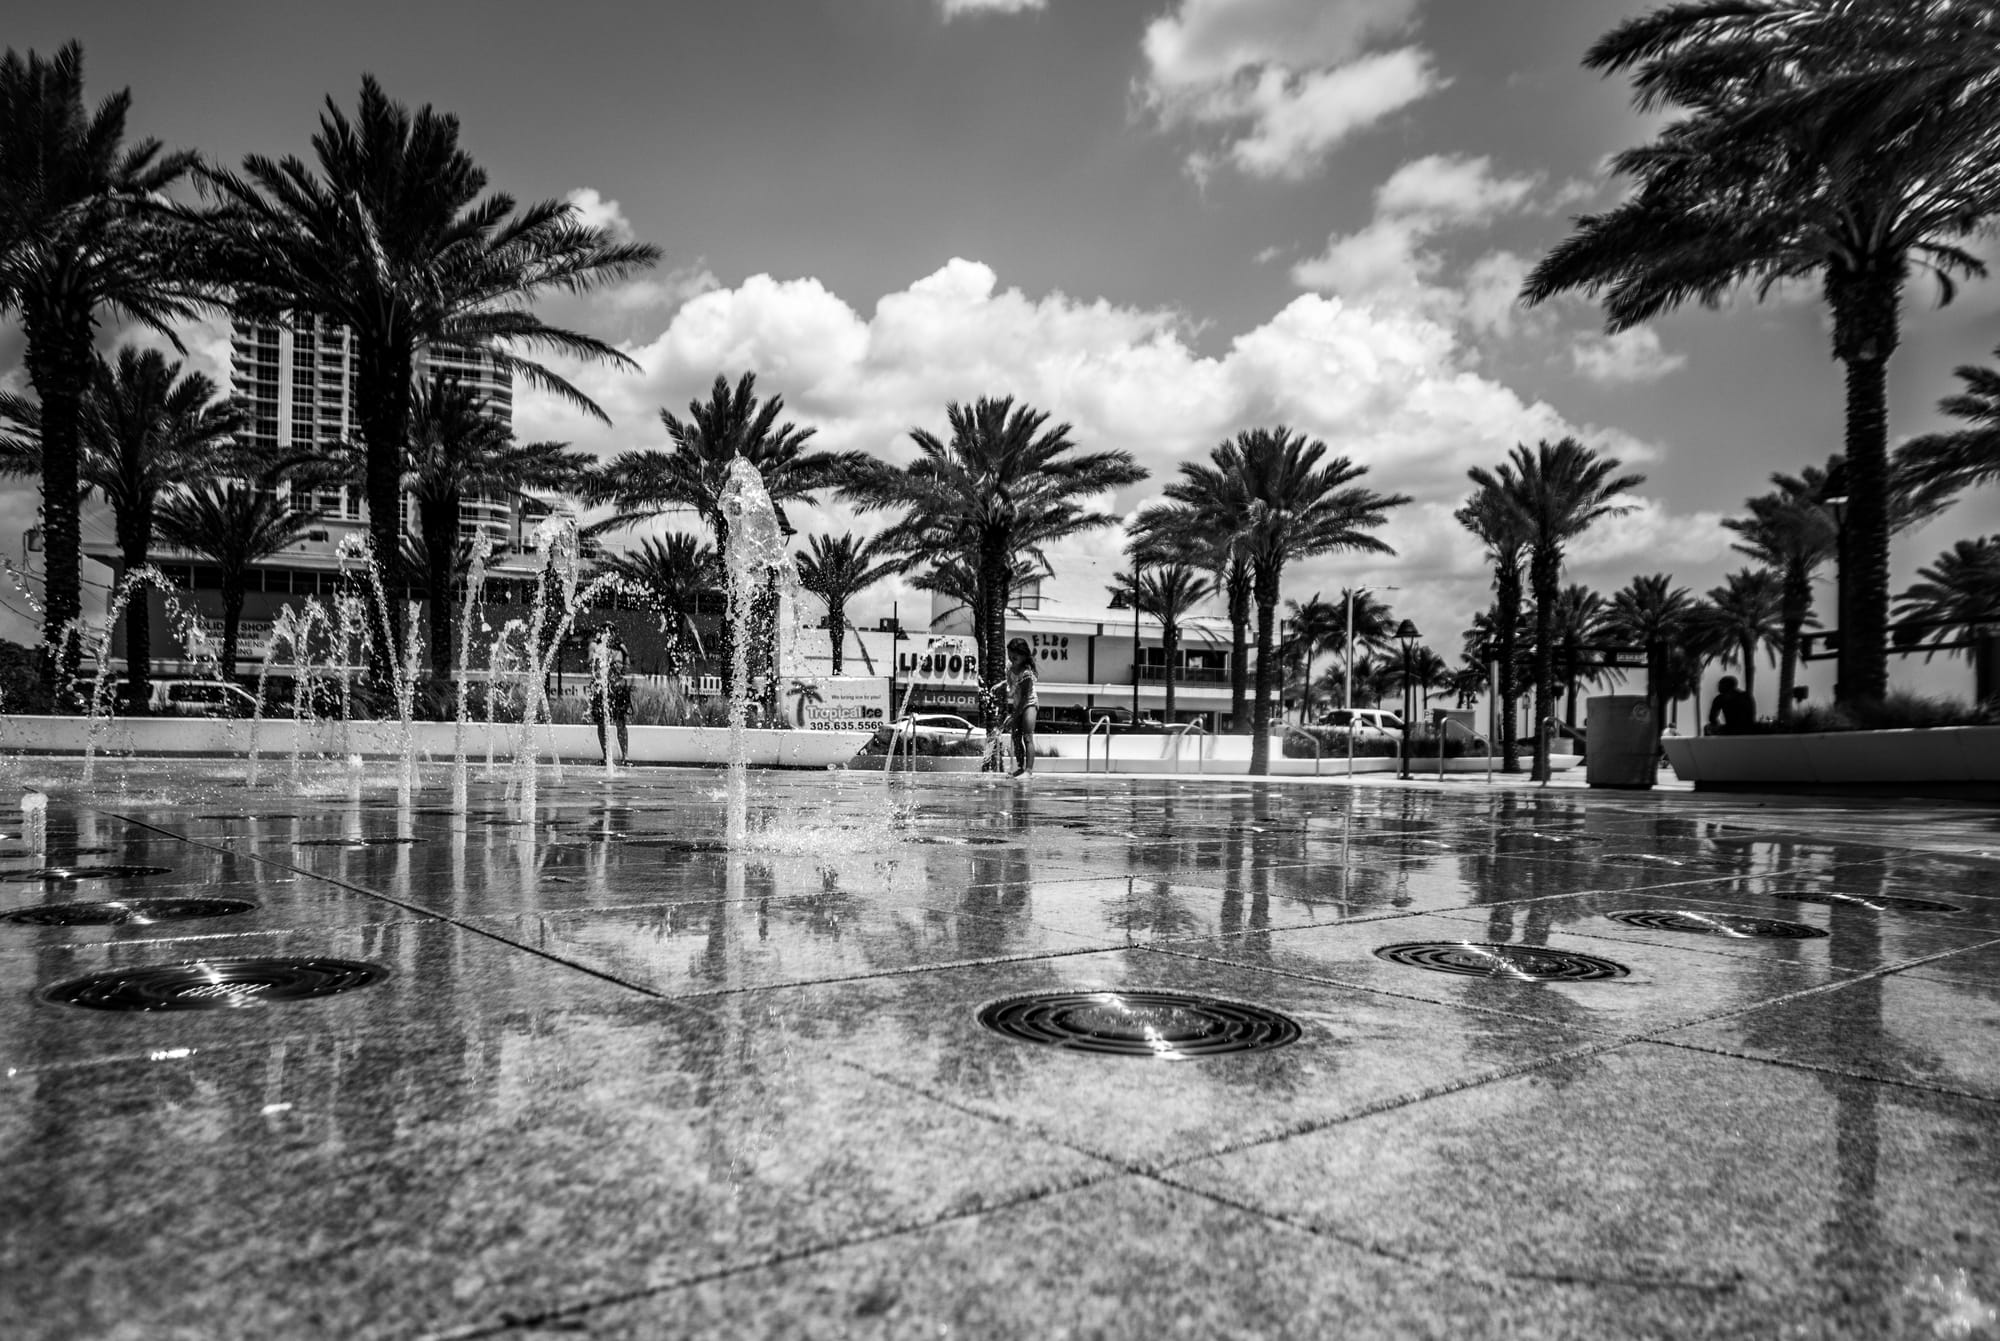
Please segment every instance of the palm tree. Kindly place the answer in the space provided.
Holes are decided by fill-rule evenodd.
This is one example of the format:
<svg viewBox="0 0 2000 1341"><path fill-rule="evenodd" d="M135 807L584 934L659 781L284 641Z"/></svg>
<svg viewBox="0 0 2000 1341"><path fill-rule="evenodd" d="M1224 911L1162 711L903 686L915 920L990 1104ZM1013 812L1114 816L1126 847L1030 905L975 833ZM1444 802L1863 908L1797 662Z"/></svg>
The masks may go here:
<svg viewBox="0 0 2000 1341"><path fill-rule="evenodd" d="M1972 426L1948 432L1926 435L1906 444L1900 453L1910 472L1922 480L1939 482L1954 490L2000 481L2000 370L1961 364L1955 374L1965 384L1961 392L1940 401L1939 408L1944 414L1966 421Z"/></svg>
<svg viewBox="0 0 2000 1341"><path fill-rule="evenodd" d="M1886 689L1889 551L1886 365L1898 342L1902 291L1913 264L1931 269L1949 300L1952 275L1983 275L1982 263L1958 244L1999 213L2000 103L1991 92L2000 63L2000 15L1993 7L1932 0L1871 4L1804 0L1694 0L1621 23L1589 50L1585 64L1602 71L1632 71L1642 109L1685 108L1654 142L1619 154L1615 169L1637 180L1637 189L1608 213L1589 216L1535 268L1522 291L1531 305L1572 289L1603 295L1609 330L1625 330L1692 299L1712 305L1743 284L1762 295L1782 281L1817 277L1832 313L1833 354L1846 368L1846 452L1852 471L1849 518L1840 538L1851 601L1841 646L1840 691L1849 702L1879 701Z"/></svg>
<svg viewBox="0 0 2000 1341"><path fill-rule="evenodd" d="M1531 588L1534 604L1535 677L1535 781L1549 779L1549 732L1542 727L1553 715L1554 671L1553 633L1565 545L1600 520L1630 512L1631 506L1614 500L1645 481L1643 474L1619 474L1621 463L1567 437L1553 444L1541 440L1534 451L1518 444L1511 454L1512 476L1476 468L1470 475L1481 490L1497 492L1515 512L1529 551Z"/></svg>
<svg viewBox="0 0 2000 1341"><path fill-rule="evenodd" d="M1563 588L1556 602L1552 624L1553 670L1555 681L1565 692L1565 721L1573 729L1576 725L1576 712L1579 684L1586 680L1595 681L1602 673L1592 655L1601 636L1605 602L1597 592L1579 584L1571 584Z"/></svg>
<svg viewBox="0 0 2000 1341"><path fill-rule="evenodd" d="M202 182L221 206L210 218L207 265L232 286L238 311L270 319L308 313L340 322L351 336L373 553L392 569L400 560L401 482L415 401L413 375L419 350L434 344L482 349L504 370L608 423L601 409L571 383L521 350L610 362L637 370L631 359L596 337L544 323L527 304L540 293L584 293L652 266L660 252L651 245L618 241L608 229L583 225L572 204L546 200L519 210L507 193L486 194L487 174L459 144L459 120L427 105L414 112L391 100L372 76L364 76L356 115L351 119L329 98L312 143L317 169L298 158L246 157L240 174L204 168ZM381 626L400 630L399 603L392 599ZM395 653L384 648L374 667L384 675ZM384 590L399 590L398 574L388 572Z"/></svg>
<svg viewBox="0 0 2000 1341"><path fill-rule="evenodd" d="M1674 588L1667 574L1636 577L1613 596L1604 613L1604 632L1627 647L1642 650L1647 662L1648 696L1652 703L1655 735L1664 725L1669 707L1698 686L1700 665L1712 644L1701 636L1702 609L1686 588Z"/></svg>
<svg viewBox="0 0 2000 1341"><path fill-rule="evenodd" d="M1144 479L1145 472L1126 451L1078 452L1066 423L1047 428L1048 415L1008 398L947 405L948 442L921 428L911 430L918 457L904 468L864 458L842 487L842 494L864 511L897 510L903 515L884 534L883 547L899 553L966 555L976 582L974 613L984 679L990 689L1002 676L1007 587L1018 560L1056 541L1116 522L1113 515L1088 509L1087 500Z"/></svg>
<svg viewBox="0 0 2000 1341"><path fill-rule="evenodd" d="M1208 528L1199 509L1176 505L1157 505L1146 509L1134 519L1133 539L1147 546L1149 552L1163 556L1175 556L1211 574L1213 589L1222 593L1232 634L1231 667L1231 726L1238 734L1247 730L1249 625L1251 613L1252 580L1248 552L1232 533L1218 533Z"/></svg>
<svg viewBox="0 0 2000 1341"><path fill-rule="evenodd" d="M203 482L160 501L155 516L155 531L165 544L206 557L219 568L224 627L219 667L226 680L235 677L239 631L247 577L253 565L300 541L317 514L269 487L269 477L257 484L233 480Z"/></svg>
<svg viewBox="0 0 2000 1341"><path fill-rule="evenodd" d="M857 540L851 532L834 536L812 536L797 562L800 587L821 596L826 601L833 676L842 674L844 634L847 627L846 606L854 596L880 580L905 569L910 561L905 557L888 557L878 535Z"/></svg>
<svg viewBox="0 0 2000 1341"><path fill-rule="evenodd" d="M1746 500L1749 516L1724 519L1723 524L1740 538L1731 546L1776 575L1778 594L1778 721L1788 721L1792 713L1794 685L1803 629L1818 624L1812 613L1812 584L1816 571L1834 551L1836 529L1829 514L1809 486L1791 476L1774 475L1775 491Z"/></svg>
<svg viewBox="0 0 2000 1341"><path fill-rule="evenodd" d="M721 563L714 549L689 535L672 531L663 537L646 537L635 552L607 556L600 562L600 570L622 578L631 592L661 616L667 633L674 642L686 637L700 655L702 648L698 617L705 598L719 591L723 577ZM677 653L670 659L674 669L678 669L681 659Z"/></svg>
<svg viewBox="0 0 2000 1341"><path fill-rule="evenodd" d="M1383 524L1387 510L1410 500L1406 495L1384 495L1354 483L1368 470L1341 457L1325 461L1327 445L1281 428L1249 430L1211 450L1209 463L1183 463L1180 476L1164 490L1169 501L1203 512L1214 529L1236 536L1249 557L1257 615L1257 664L1252 717L1252 774L1268 774L1275 614L1285 563L1338 550L1394 553L1393 549L1370 533Z"/></svg>
<svg viewBox="0 0 2000 1341"><path fill-rule="evenodd" d="M1459 709L1471 709L1488 689L1488 676L1485 663L1478 660L1468 660L1449 672L1444 688L1453 698Z"/></svg>
<svg viewBox="0 0 2000 1341"><path fill-rule="evenodd" d="M1723 659L1742 668L1744 693L1754 696L1756 658L1760 650L1768 653L1781 644L1783 601L1780 579L1767 569L1746 569L1727 575L1724 585L1713 588L1706 594L1712 625L1707 631L1723 651Z"/></svg>
<svg viewBox="0 0 2000 1341"><path fill-rule="evenodd" d="M1902 593L1897 610L1898 619L1922 621L1933 646L1957 636L1978 639L1989 636L2000 623L2000 535L1973 540L1961 540L1918 573L1919 580ZM1975 698L1983 703L2000 693L2000 685L1994 682L1991 659L1968 650L1976 668Z"/></svg>
<svg viewBox="0 0 2000 1341"><path fill-rule="evenodd" d="M1155 550L1149 560L1146 541L1135 539L1127 548L1135 562L1135 572L1115 575L1111 591L1132 601L1138 611L1155 617L1161 623L1164 666L1164 722L1175 721L1178 657L1183 622L1191 611L1213 594L1213 585L1197 566L1181 560L1163 557ZM1152 566L1140 568L1136 564L1144 562Z"/></svg>
<svg viewBox="0 0 2000 1341"><path fill-rule="evenodd" d="M511 496L527 488L563 488L582 479L591 457L554 442L516 443L510 429L473 389L443 374L415 394L410 421L410 439L401 489L415 504L422 554L433 675L441 680L451 676L454 611L452 596L464 500L485 495Z"/></svg>
<svg viewBox="0 0 2000 1341"><path fill-rule="evenodd" d="M1408 678L1410 685L1421 693L1423 709L1427 715L1431 692L1447 687L1452 677L1452 668L1435 649L1420 644L1412 649L1409 660Z"/></svg>
<svg viewBox="0 0 2000 1341"><path fill-rule="evenodd" d="M1477 487L1471 498L1454 513L1455 519L1483 544L1494 572L1495 603L1488 645L1480 650L1496 662L1502 770L1518 773L1516 703L1519 693L1520 621L1523 585L1523 563L1529 543L1523 518L1511 501L1519 483L1511 467L1504 463L1489 473L1476 470L1469 472Z"/></svg>
<svg viewBox="0 0 2000 1341"><path fill-rule="evenodd" d="M1312 722L1312 692L1311 673L1313 657L1320 648L1331 643L1343 643L1345 629L1345 609L1325 602L1316 591L1304 604L1294 600L1287 601L1287 622L1292 630L1280 648L1280 655L1301 660L1301 723Z"/></svg>
<svg viewBox="0 0 2000 1341"><path fill-rule="evenodd" d="M220 398L212 381L155 351L128 346L119 349L116 366L97 358L83 419L82 454L79 461L80 497L96 492L112 507L122 578L147 566L156 503L162 492L196 472L212 470L218 452L242 424L242 413ZM32 475L40 468L40 408L21 397L0 393L0 420L12 420L15 431L0 435L0 474ZM130 593L125 609L129 710L143 714L150 697L151 626L149 601L143 593Z"/></svg>
<svg viewBox="0 0 2000 1341"><path fill-rule="evenodd" d="M663 407L659 416L671 442L671 449L625 452L612 459L600 474L594 492L611 500L624 518L635 521L683 511L695 513L710 529L718 556L727 563L731 531L723 503L731 462L741 457L757 469L787 535L792 530L783 510L786 502L811 501L812 493L838 484L867 459L856 453L824 453L808 446L816 430L785 421L782 395L760 400L755 391L755 373L746 371L732 388L725 376L717 374L707 401L690 401L686 420ZM774 600L768 600L752 642L751 671L754 677L772 662L776 612ZM719 654L726 685L732 680L734 632L725 621L721 631Z"/></svg>
<svg viewBox="0 0 2000 1341"><path fill-rule="evenodd" d="M177 260L181 231L160 203L161 193L185 176L197 161L192 152L163 153L156 139L124 144L130 90L114 93L92 111L84 105L82 48L72 41L50 58L8 50L0 62L0 316L18 312L25 336L24 366L39 402L41 509L45 572L43 616L49 683L71 683L81 650L69 632L81 611L79 489L86 402L97 363L93 342L100 309L172 336L167 323L194 315L204 294L199 280Z"/></svg>

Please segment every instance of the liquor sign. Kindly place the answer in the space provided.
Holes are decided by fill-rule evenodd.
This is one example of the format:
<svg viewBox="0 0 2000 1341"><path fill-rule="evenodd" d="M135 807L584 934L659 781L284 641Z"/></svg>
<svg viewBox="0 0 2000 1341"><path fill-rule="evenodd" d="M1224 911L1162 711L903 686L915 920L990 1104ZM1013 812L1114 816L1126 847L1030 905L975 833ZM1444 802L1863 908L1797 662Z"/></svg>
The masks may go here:
<svg viewBox="0 0 2000 1341"><path fill-rule="evenodd" d="M888 716L888 681L882 677L785 678L782 682L783 711L797 728L808 730L874 730L886 724Z"/></svg>
<svg viewBox="0 0 2000 1341"><path fill-rule="evenodd" d="M973 687L980 683L978 657L974 639L955 636L933 638L924 649L898 652L897 676L906 683Z"/></svg>

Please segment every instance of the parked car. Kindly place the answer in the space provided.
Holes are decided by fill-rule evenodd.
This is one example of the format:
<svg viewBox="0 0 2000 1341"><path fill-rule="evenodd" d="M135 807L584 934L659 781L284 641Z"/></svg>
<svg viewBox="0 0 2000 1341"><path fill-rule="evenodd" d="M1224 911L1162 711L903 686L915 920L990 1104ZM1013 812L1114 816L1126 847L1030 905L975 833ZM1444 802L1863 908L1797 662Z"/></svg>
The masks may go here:
<svg viewBox="0 0 2000 1341"><path fill-rule="evenodd" d="M1343 709L1333 710L1322 715L1317 722L1318 726L1352 730L1358 738L1399 738L1404 730L1400 714L1392 711L1377 709Z"/></svg>
<svg viewBox="0 0 2000 1341"><path fill-rule="evenodd" d="M917 714L899 719L889 728L892 738L899 742L914 738L951 742L970 740L977 733L983 737L983 732L972 723L964 718L949 714Z"/></svg>
<svg viewBox="0 0 2000 1341"><path fill-rule="evenodd" d="M253 715L256 701L250 693L236 684L220 681L154 680L148 708L153 715L207 717L247 717Z"/></svg>

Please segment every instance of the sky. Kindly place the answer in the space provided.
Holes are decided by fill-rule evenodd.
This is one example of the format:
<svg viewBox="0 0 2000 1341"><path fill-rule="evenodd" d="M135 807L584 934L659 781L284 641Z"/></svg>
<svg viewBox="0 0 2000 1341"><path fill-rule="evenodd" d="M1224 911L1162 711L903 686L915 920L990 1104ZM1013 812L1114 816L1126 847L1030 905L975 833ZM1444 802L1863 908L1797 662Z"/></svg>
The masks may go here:
<svg viewBox="0 0 2000 1341"><path fill-rule="evenodd" d="M304 154L327 97L351 109L365 71L398 100L452 111L493 186L522 200L570 199L587 218L662 248L659 268L616 289L539 303L543 316L612 340L638 367L561 365L612 418L608 427L534 391L517 392L516 431L605 454L665 445L658 415L747 370L826 446L906 459L911 428L942 432L947 402L1008 394L1066 423L1082 448L1130 450L1152 478L1103 502L1121 518L1155 498L1177 469L1246 427L1288 425L1367 468L1371 487L1413 495L1381 532L1396 556L1327 555L1288 572L1286 597L1376 587L1449 657L1490 591L1479 548L1451 521L1471 467L1497 464L1514 444L1573 434L1647 476L1628 513L1577 543L1568 575L1608 594L1638 574L1664 572L1699 594L1745 563L1719 524L1778 472L1820 463L1841 444L1842 382L1812 290L1682 312L1608 339L1598 309L1580 297L1525 310L1514 301L1523 275L1581 213L1608 207L1623 190L1604 162L1650 134L1625 85L1581 68L1590 41L1647 6L1622 0L759 0L546 6L516 0L303 6L13 0L0 44L43 51L80 39L92 96L132 88L131 131L235 165L247 153ZM1969 284L1949 308L1914 283L1890 379L1894 439L1946 427L1935 402L1955 389L1954 366L1994 358L1996 281ZM1057 549L1048 610L1099 609L1123 541L1115 527ZM1895 545L1897 588L1956 539L2000 531L2000 490L1986 490ZM1967 694L1968 669L1906 661L1891 673L1919 687ZM191 365L224 374L227 342L214 324L185 333ZM879 526L834 504L796 516L806 532ZM20 330L0 319L0 383L22 386ZM888 582L857 602L857 622L922 597ZM9 536L33 519L32 494L0 495L0 527Z"/></svg>

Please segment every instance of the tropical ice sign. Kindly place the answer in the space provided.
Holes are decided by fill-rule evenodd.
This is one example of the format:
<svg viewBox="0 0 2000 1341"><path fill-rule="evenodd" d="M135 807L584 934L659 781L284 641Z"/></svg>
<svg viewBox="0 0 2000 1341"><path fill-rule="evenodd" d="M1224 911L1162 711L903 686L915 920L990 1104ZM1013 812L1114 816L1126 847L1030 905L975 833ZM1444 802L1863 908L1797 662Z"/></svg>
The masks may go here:
<svg viewBox="0 0 2000 1341"><path fill-rule="evenodd" d="M874 730L885 725L888 717L888 680L882 677L827 677L808 679L789 679L783 683L784 710L796 728L808 730Z"/></svg>

